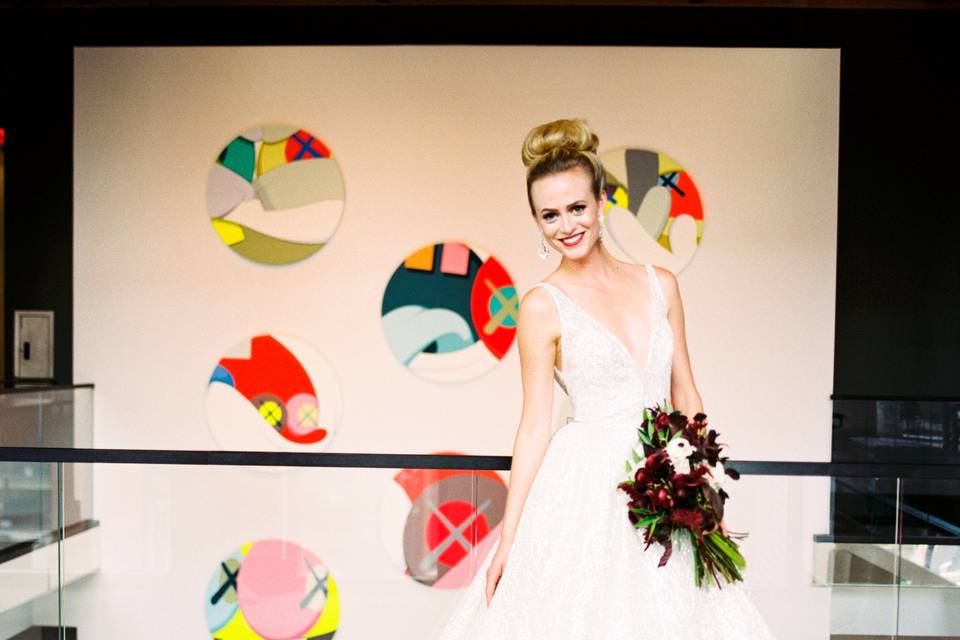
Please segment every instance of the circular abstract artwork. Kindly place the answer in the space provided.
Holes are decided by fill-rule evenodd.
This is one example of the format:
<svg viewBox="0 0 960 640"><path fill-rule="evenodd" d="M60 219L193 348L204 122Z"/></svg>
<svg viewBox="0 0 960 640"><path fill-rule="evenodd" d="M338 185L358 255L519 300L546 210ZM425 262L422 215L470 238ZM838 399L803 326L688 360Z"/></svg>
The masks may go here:
<svg viewBox="0 0 960 640"><path fill-rule="evenodd" d="M518 307L517 291L511 278L498 260L479 248L455 241L425 246L409 255L391 276L384 293L381 312L387 342L395 357L406 367L425 378L442 382L457 382L476 378L495 366L514 342Z"/></svg>
<svg viewBox="0 0 960 640"><path fill-rule="evenodd" d="M427 586L443 589L457 589L468 585L499 536L506 503L507 486L499 475L492 471L405 469L394 475L390 489L385 493L380 509L380 531L382 541L388 553L407 576ZM441 452L445 455L461 455L450 452Z"/></svg>
<svg viewBox="0 0 960 640"><path fill-rule="evenodd" d="M341 171L328 146L313 134L296 126L281 124L270 124L243 132L223 148L210 171L207 189L207 208L213 228L223 242L241 256L261 264L280 265L297 262L313 254L325 245L335 233L343 212L344 190Z"/></svg>
<svg viewBox="0 0 960 640"><path fill-rule="evenodd" d="M629 262L658 264L678 273L690 262L703 236L704 212L699 192L691 176L681 165L665 154L638 148L619 148L601 154L601 161L605 169L607 204L605 209L606 227L612 240L606 246L618 257Z"/></svg>
<svg viewBox="0 0 960 640"><path fill-rule="evenodd" d="M226 450L281 449L299 451L325 449L340 422L342 401L340 385L331 366L312 346L291 337L273 334L256 336L237 345L219 360L209 379L206 400L207 419L214 436Z"/></svg>
<svg viewBox="0 0 960 640"><path fill-rule="evenodd" d="M339 601L336 583L329 571L315 554L292 542L281 540L264 540L243 545L222 559L208 582L205 595L205 607L207 627L212 637L218 640L326 640L334 636L339 620Z"/></svg>

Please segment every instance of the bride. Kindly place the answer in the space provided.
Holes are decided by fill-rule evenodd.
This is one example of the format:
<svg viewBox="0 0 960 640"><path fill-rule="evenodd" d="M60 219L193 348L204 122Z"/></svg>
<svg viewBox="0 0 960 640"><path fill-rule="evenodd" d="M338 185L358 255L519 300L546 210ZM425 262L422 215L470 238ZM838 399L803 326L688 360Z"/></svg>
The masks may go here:
<svg viewBox="0 0 960 640"><path fill-rule="evenodd" d="M558 120L535 127L527 135L522 149L531 214L541 236L540 255L556 249L562 257L558 268L524 295L519 306L518 335L523 395L522 411L513 451L509 487L500 538L463 595L438 640L549 640L558 639L635 640L648 638L737 640L774 638L741 583L701 589L694 586L690 550L685 538L674 540L674 555L668 564L658 569L660 554L653 548L646 552L639 531L627 520L626 495L615 486L625 478L624 465L634 444L644 408L668 401L688 417L703 410L693 377L685 339L683 311L676 278L664 268L619 262L604 247L604 171L596 154L598 139L583 120ZM569 397L574 408L574 418L551 435L554 379Z"/></svg>

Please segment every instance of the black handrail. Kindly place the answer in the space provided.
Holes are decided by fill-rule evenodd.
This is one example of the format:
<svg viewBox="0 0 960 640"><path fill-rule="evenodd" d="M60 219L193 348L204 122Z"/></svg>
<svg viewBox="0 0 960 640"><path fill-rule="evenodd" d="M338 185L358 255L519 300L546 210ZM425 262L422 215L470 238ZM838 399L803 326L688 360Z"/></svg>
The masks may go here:
<svg viewBox="0 0 960 640"><path fill-rule="evenodd" d="M511 456L364 453L232 451L26 447L0 447L0 462L29 462L170 465L317 467L400 468L479 470L510 470ZM730 461L726 464L746 475L899 478L941 480L960 480L960 465L895 464L885 463L841 463L786 461Z"/></svg>
<svg viewBox="0 0 960 640"><path fill-rule="evenodd" d="M94 384L90 383L70 384L58 384L51 382L46 379L38 379L34 380L20 378L22 379L4 379L0 380L0 395L9 394L33 394L51 391L60 391L87 388L94 388ZM20 386L8 386L10 385L22 385Z"/></svg>
<svg viewBox="0 0 960 640"><path fill-rule="evenodd" d="M863 394L831 394L830 399L835 400L870 401L889 401L894 402L907 401L930 402L953 402L960 401L960 396L911 395L885 395Z"/></svg>

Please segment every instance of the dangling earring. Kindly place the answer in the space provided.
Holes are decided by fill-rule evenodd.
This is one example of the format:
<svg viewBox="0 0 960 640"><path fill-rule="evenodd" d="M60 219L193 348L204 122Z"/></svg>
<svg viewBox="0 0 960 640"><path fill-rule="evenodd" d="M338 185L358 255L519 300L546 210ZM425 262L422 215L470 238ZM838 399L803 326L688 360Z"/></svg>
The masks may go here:
<svg viewBox="0 0 960 640"><path fill-rule="evenodd" d="M600 215L600 219L599 240L604 241L606 236L605 221L605 216L602 212Z"/></svg>
<svg viewBox="0 0 960 640"><path fill-rule="evenodd" d="M545 240L545 238L542 229L540 232L540 244L537 251L538 256L542 259L546 259L550 253L550 249Z"/></svg>

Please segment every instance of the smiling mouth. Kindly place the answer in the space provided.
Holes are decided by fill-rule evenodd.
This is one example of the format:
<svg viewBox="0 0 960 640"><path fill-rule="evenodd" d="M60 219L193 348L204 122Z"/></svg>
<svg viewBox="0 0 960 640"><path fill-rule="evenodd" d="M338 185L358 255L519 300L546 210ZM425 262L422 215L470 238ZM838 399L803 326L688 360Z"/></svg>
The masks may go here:
<svg viewBox="0 0 960 640"><path fill-rule="evenodd" d="M571 236L559 240L565 246L574 246L579 243L583 236L585 232L581 232Z"/></svg>

